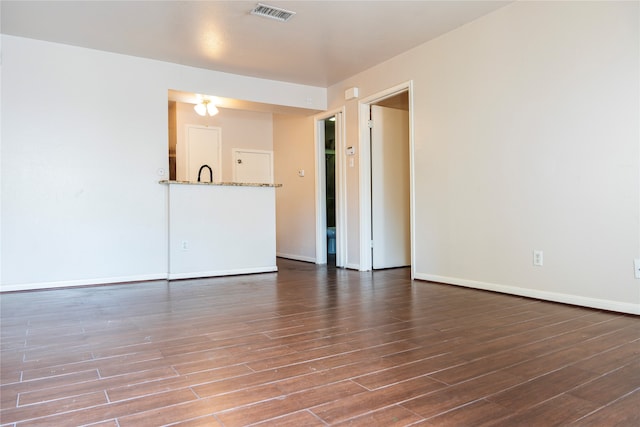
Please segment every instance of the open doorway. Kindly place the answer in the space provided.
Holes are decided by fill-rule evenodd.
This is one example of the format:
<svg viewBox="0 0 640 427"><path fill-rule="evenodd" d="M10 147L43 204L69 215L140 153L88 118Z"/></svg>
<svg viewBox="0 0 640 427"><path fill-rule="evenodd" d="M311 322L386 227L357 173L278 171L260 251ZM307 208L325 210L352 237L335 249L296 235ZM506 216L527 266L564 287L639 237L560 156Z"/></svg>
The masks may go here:
<svg viewBox="0 0 640 427"><path fill-rule="evenodd" d="M337 267L344 267L346 250L344 209L345 203L344 165L343 128L342 122L343 114L342 110L328 112L316 118L316 242L316 263L333 265Z"/></svg>
<svg viewBox="0 0 640 427"><path fill-rule="evenodd" d="M411 265L409 164L409 143L408 92L406 91L370 105L371 208L372 269L404 267Z"/></svg>
<svg viewBox="0 0 640 427"><path fill-rule="evenodd" d="M336 179L335 132L335 126L336 116L324 120L325 133L324 131L325 153L325 198L326 202L325 213L327 233L327 265L332 266L336 266L336 205L335 201L336 197Z"/></svg>
<svg viewBox="0 0 640 427"><path fill-rule="evenodd" d="M411 109L411 83L409 82L360 101L361 133L361 169L360 173L361 185L361 270L401 267L411 265L413 274L413 168L412 155L413 151Z"/></svg>

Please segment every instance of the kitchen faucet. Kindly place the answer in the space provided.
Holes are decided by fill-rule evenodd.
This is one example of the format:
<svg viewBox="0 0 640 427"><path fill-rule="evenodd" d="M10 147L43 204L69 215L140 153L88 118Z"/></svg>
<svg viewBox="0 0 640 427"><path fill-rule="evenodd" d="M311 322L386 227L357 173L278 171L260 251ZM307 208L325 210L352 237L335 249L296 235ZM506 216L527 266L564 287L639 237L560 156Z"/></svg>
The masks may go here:
<svg viewBox="0 0 640 427"><path fill-rule="evenodd" d="M210 182L213 182L213 173L211 167L205 164L201 166L199 170L198 177L197 181L200 182L201 180L201 174L203 169L206 168L209 170L210 180Z"/></svg>

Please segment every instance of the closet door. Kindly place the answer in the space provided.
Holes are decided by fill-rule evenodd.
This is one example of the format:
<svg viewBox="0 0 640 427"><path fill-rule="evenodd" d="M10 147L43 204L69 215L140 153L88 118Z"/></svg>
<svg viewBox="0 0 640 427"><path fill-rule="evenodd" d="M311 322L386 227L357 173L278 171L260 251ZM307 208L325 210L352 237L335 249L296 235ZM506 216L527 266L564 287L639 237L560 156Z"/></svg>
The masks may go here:
<svg viewBox="0 0 640 427"><path fill-rule="evenodd" d="M185 149L187 180L191 182L197 181L199 172L203 165L207 165L212 169L213 175L213 182L221 182L222 173L221 168L221 128L190 125L187 125L187 135ZM208 169L204 168L201 174L201 182L209 182L209 173Z"/></svg>

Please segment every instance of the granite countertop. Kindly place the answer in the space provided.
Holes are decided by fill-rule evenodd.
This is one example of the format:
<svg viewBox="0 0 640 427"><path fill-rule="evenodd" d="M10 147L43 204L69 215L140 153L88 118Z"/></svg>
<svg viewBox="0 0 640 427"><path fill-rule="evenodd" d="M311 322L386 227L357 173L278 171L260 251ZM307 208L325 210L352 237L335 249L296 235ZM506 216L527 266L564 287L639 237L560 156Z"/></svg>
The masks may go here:
<svg viewBox="0 0 640 427"><path fill-rule="evenodd" d="M282 187L282 184L256 183L249 183L227 182L198 182L184 181L166 180L162 180L158 182L161 184L165 184L192 185L200 185L223 186L229 186L252 187Z"/></svg>

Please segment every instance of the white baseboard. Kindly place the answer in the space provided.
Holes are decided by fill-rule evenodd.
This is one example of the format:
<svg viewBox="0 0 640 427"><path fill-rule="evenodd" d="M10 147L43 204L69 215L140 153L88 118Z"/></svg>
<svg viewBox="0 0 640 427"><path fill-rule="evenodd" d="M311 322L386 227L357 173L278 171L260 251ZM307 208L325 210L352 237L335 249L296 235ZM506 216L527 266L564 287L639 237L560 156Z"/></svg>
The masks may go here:
<svg viewBox="0 0 640 427"><path fill-rule="evenodd" d="M360 266L359 264L347 263L345 266L346 269L348 269L360 271Z"/></svg>
<svg viewBox="0 0 640 427"><path fill-rule="evenodd" d="M316 259L315 257L311 257L299 255L289 254L277 252L276 257L284 258L294 260L313 263L316 263Z"/></svg>
<svg viewBox="0 0 640 427"><path fill-rule="evenodd" d="M274 266L257 267L253 268L248 268L225 270L206 271L200 272L178 273L171 273L167 276L169 280L189 279L236 275L249 274L273 272L277 272L278 268L274 264Z"/></svg>
<svg viewBox="0 0 640 427"><path fill-rule="evenodd" d="M30 283L6 285L7 284L0 285L0 292L7 292L33 290L48 289L68 287L109 284L131 282L151 281L156 280L167 280L167 273L162 273L160 274L142 275L115 277L85 279L81 280L61 281Z"/></svg>
<svg viewBox="0 0 640 427"><path fill-rule="evenodd" d="M415 279L442 283L509 294L562 303L612 311L631 314L640 315L640 304L627 303L566 294L538 290L476 281L464 279L419 273L415 273Z"/></svg>
<svg viewBox="0 0 640 427"><path fill-rule="evenodd" d="M82 280L61 281L17 284L8 285L4 284L0 285L0 293L5 292L36 290L97 285L102 285L120 283L162 280L190 279L195 278L235 275L274 272L278 272L278 267L274 266L241 269L223 270L189 273L182 273L170 274L164 273L158 274L115 277L86 279Z"/></svg>

